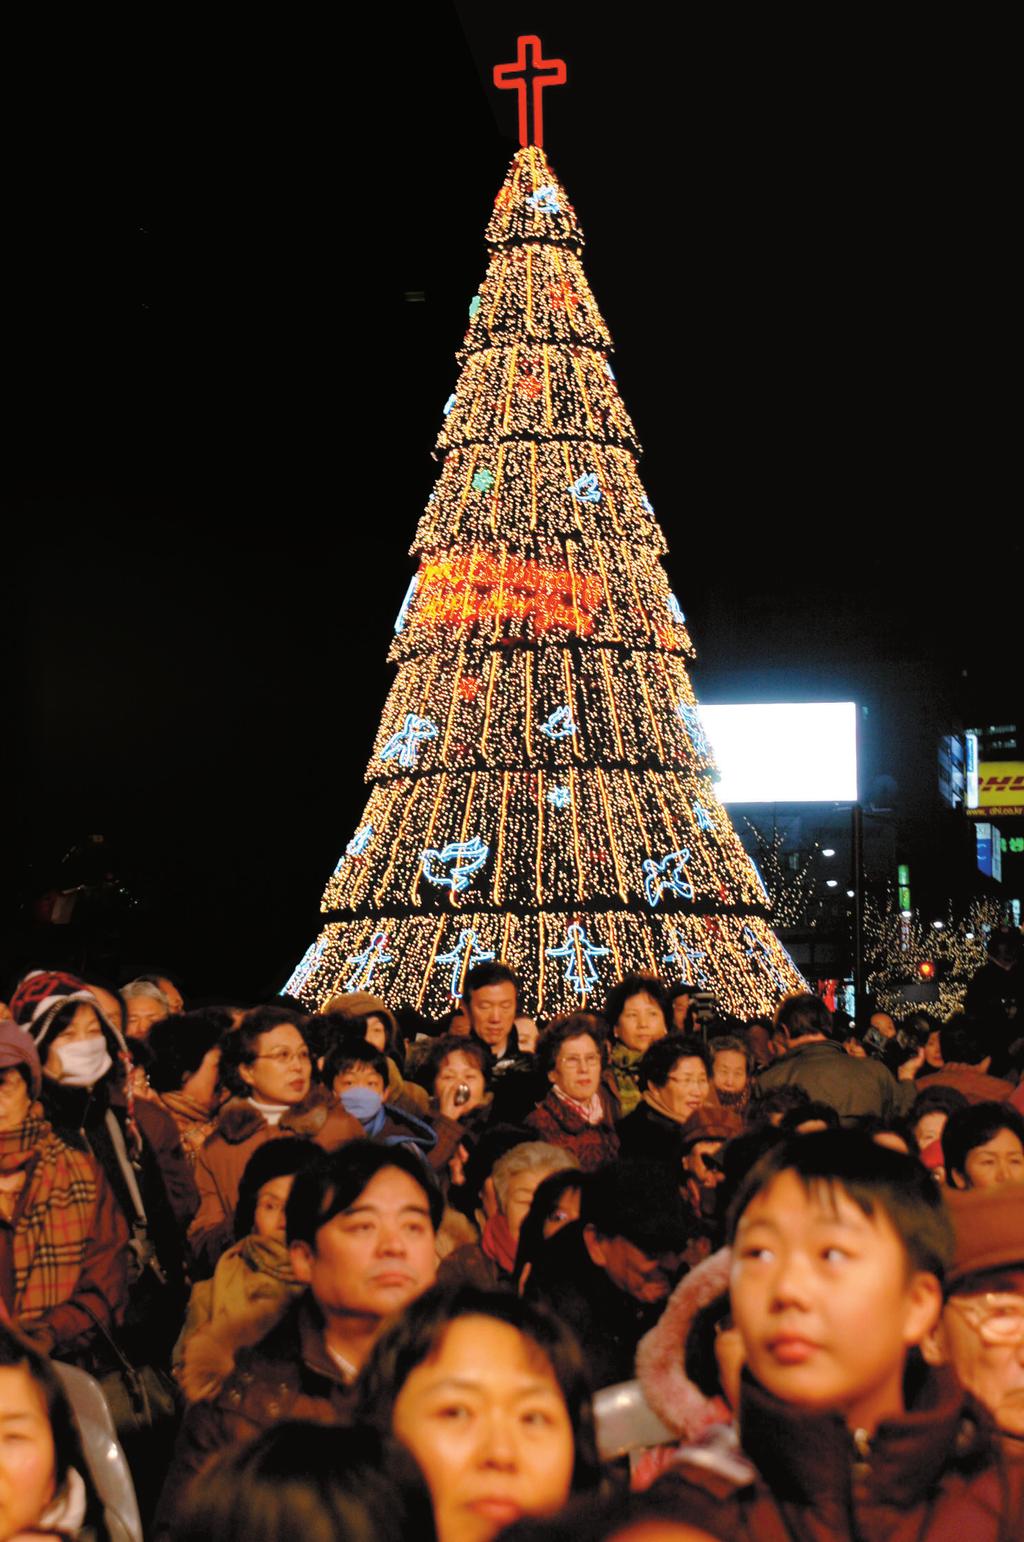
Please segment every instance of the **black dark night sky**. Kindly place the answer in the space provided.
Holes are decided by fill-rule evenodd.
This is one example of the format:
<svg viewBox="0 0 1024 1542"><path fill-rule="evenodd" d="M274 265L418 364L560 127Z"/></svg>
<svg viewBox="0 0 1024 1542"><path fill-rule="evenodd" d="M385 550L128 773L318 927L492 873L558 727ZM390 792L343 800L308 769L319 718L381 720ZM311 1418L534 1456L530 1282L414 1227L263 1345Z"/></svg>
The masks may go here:
<svg viewBox="0 0 1024 1542"><path fill-rule="evenodd" d="M513 57L517 34L534 32L569 65L569 85L546 95L545 145L588 237L583 263L616 343L616 377L646 450L640 469L669 541L668 568L698 648L697 690L706 700L855 697L869 705L864 781L891 775L904 813L930 804L935 735L955 722L1019 715L1017 611L1022 546L1010 479L1011 225L1008 94L991 72L998 39L895 30L890 20L667 19L658 5L602 14L578 5L436 5L317 25L282 13L216 37L182 20L128 40L52 39L26 54L18 142L31 193L19 224L10 557L8 766L19 789L7 802L4 970L40 943L25 910L71 844L102 830L115 868L140 900L121 959L177 967L195 992L277 988L313 934L320 891L362 809L362 778L391 671L384 656L412 567L406 551L437 469L430 456L471 297L485 268L483 229L516 139L513 98L490 88L490 66Z"/></svg>

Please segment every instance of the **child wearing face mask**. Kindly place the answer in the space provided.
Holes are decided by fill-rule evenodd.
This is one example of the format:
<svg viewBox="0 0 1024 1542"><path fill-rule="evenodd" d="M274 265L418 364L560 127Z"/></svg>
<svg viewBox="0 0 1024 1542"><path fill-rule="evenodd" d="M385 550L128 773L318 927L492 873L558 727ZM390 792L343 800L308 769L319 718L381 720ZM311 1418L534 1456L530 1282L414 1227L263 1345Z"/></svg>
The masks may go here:
<svg viewBox="0 0 1024 1542"><path fill-rule="evenodd" d="M461 1134L454 1121L442 1118L431 1121L390 1104L387 1061L384 1055L367 1041L354 1035L345 1034L332 1045L325 1058L323 1068L324 1080L344 1110L362 1124L365 1134L386 1144L406 1146L414 1150L435 1170L443 1170Z"/></svg>

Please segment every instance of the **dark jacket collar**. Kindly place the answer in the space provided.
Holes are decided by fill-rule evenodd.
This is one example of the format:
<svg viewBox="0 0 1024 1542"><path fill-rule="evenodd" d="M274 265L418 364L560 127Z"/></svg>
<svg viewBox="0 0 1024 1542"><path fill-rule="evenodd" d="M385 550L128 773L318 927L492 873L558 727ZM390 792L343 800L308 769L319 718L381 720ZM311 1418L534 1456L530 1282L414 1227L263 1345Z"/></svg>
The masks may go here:
<svg viewBox="0 0 1024 1542"><path fill-rule="evenodd" d="M904 1509L920 1502L933 1487L942 1467L952 1459L983 1453L990 1445L990 1428L983 1413L964 1392L950 1367L924 1372L903 1416L881 1423L866 1453L860 1452L842 1416L835 1412L807 1411L778 1400L744 1370L741 1397L740 1422L742 1446L779 1498L818 1507L849 1492L858 1467L866 1462L870 1468L871 1503Z"/></svg>

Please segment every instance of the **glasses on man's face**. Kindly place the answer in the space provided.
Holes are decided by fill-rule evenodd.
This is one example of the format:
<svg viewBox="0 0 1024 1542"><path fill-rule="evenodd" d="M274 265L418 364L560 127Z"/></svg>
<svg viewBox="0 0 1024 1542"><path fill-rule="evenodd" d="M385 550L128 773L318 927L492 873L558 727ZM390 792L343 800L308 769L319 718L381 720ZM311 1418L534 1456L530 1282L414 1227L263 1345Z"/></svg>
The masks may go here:
<svg viewBox="0 0 1024 1542"><path fill-rule="evenodd" d="M602 1062L600 1056L563 1056L560 1061L562 1069L583 1070L590 1070L601 1066Z"/></svg>
<svg viewBox="0 0 1024 1542"><path fill-rule="evenodd" d="M981 1296L963 1297L952 1296L947 1305L957 1310L979 1335L984 1343L991 1346L1011 1346L1024 1342L1024 1296L994 1293L987 1293Z"/></svg>
<svg viewBox="0 0 1024 1542"><path fill-rule="evenodd" d="M273 1051L255 1055L255 1059L266 1059L273 1062L279 1067L284 1068L294 1062L300 1065L311 1065L311 1055L307 1048L303 1047L298 1049L292 1049L280 1048Z"/></svg>

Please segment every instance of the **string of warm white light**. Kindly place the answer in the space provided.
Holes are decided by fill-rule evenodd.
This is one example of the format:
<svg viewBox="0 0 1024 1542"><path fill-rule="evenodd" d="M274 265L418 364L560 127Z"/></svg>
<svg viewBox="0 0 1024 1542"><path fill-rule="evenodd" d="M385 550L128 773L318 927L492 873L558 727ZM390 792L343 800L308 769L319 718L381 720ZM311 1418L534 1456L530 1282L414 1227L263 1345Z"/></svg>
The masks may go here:
<svg viewBox="0 0 1024 1542"><path fill-rule="evenodd" d="M903 988L917 979L917 966L928 961L936 965L935 985L938 999L924 1004L926 1010L943 1021L963 1008L967 985L974 973L985 964L987 940L992 930L1002 925L1002 905L994 898L974 899L963 916L950 910L938 931L915 911L906 915L899 909L896 892L891 889L883 901L867 898L864 911L866 985L881 1009L899 1018L912 1009L903 996Z"/></svg>
<svg viewBox="0 0 1024 1542"><path fill-rule="evenodd" d="M712 989L722 1009L744 1015L769 1010L780 995L803 982L767 924L765 891L714 791L714 768L686 668L693 646L660 560L666 545L636 468L639 446L607 356L611 341L579 261L583 242L573 209L539 147L528 146L512 162L486 233L492 251L485 280L471 302L456 387L444 404L437 449L444 462L411 548L418 565L396 620L391 657L398 666L367 770L369 801L323 895L326 924L285 987L313 1006L337 990L369 990L438 1015L460 996L468 967L494 957L508 962L524 981L524 1010L545 1016L600 1001L623 972L639 971Z"/></svg>

